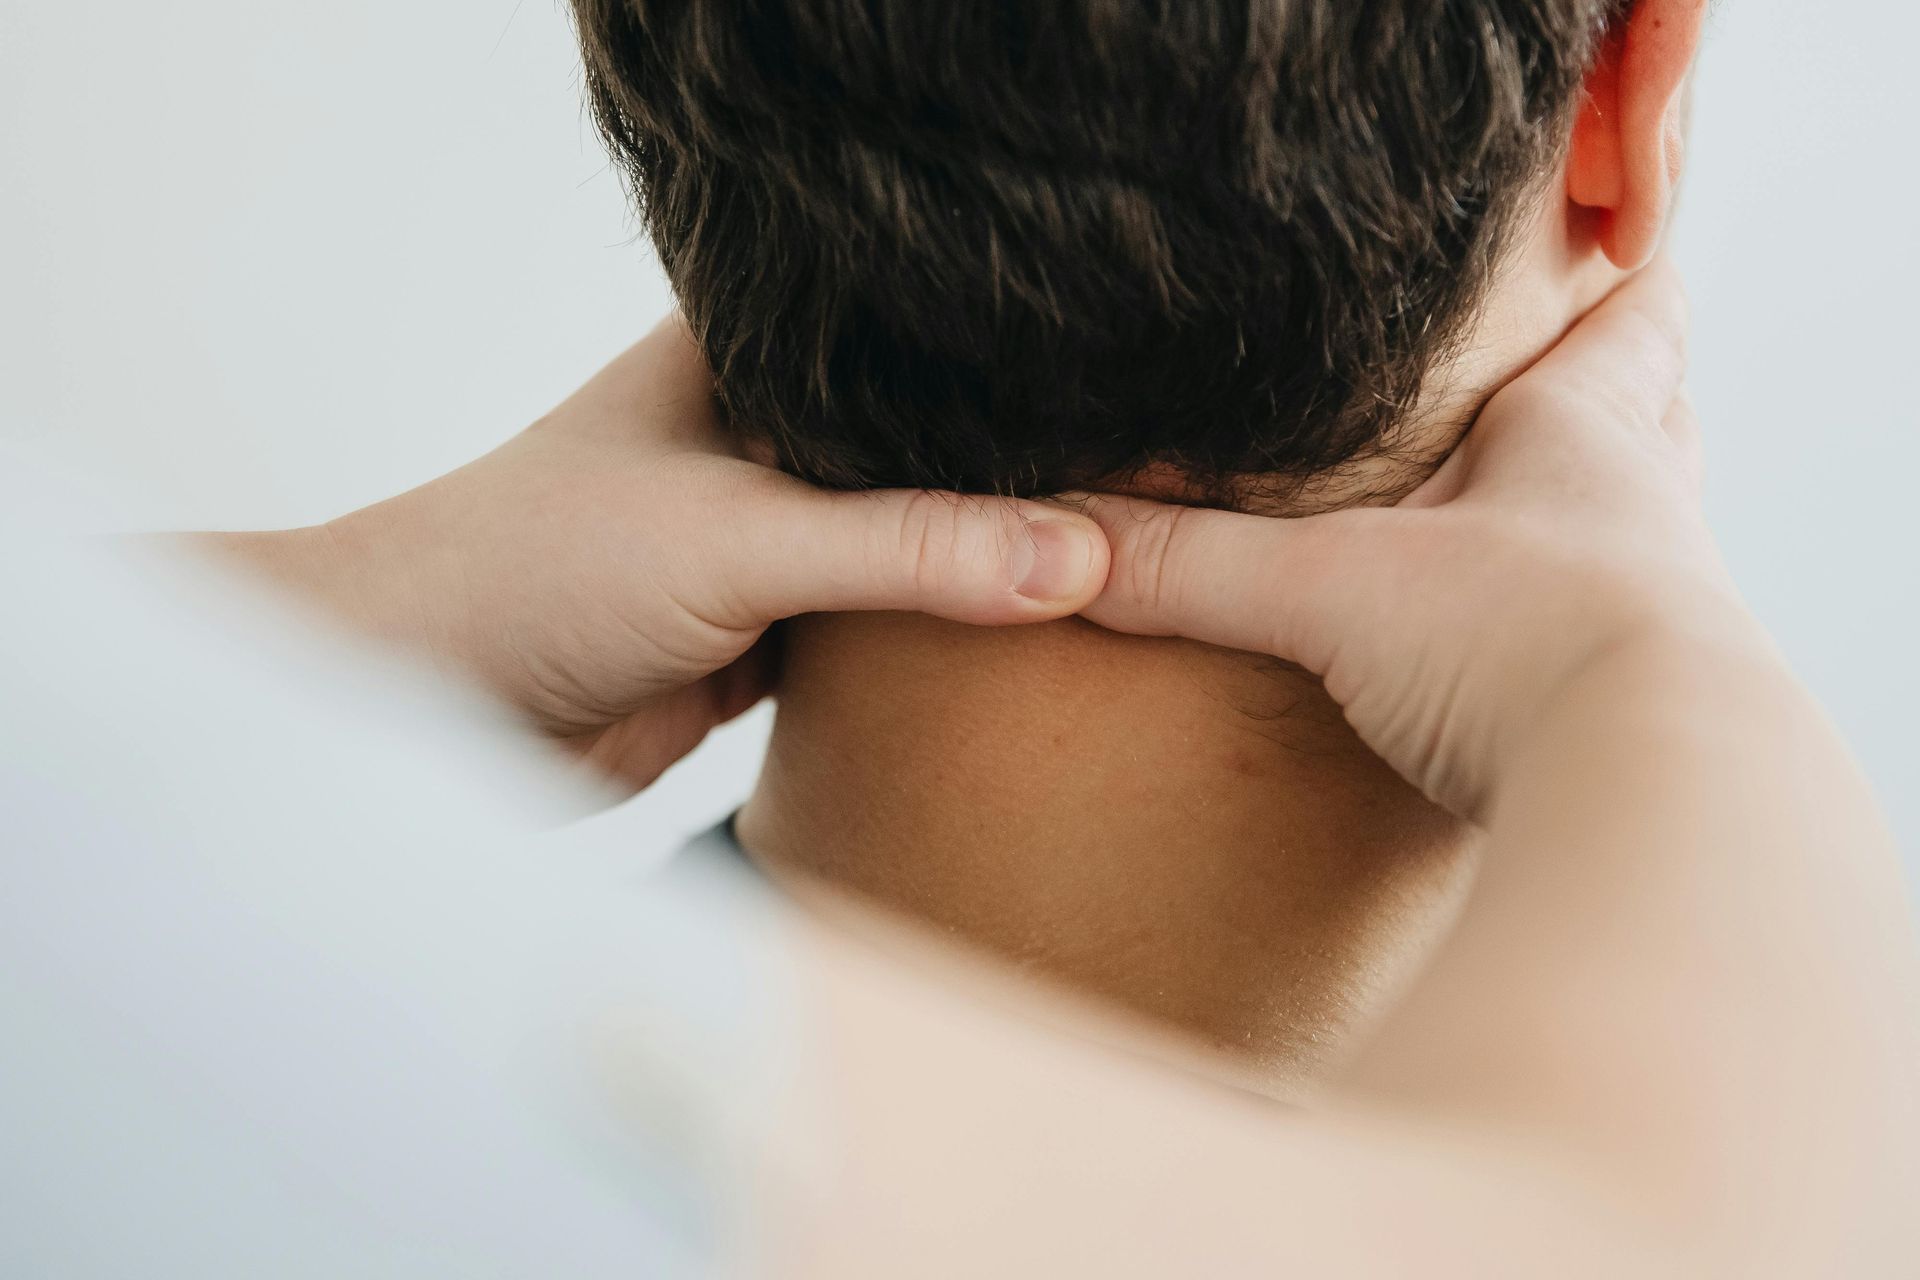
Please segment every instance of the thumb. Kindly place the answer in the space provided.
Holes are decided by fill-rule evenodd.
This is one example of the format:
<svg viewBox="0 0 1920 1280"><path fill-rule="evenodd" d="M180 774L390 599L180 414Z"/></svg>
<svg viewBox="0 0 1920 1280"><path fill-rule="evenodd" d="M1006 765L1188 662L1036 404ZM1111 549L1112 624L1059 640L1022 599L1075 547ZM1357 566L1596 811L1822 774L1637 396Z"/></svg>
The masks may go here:
<svg viewBox="0 0 1920 1280"><path fill-rule="evenodd" d="M1264 517L1217 510L1175 506L1143 499L1101 496L1086 499L1083 508L1106 531L1112 562L1106 588L1083 615L1108 629L1144 635L1174 635L1296 662L1323 675L1354 588L1350 571L1369 562L1367 547L1380 527L1370 518L1386 513L1358 509L1296 518Z"/></svg>
<svg viewBox="0 0 1920 1280"><path fill-rule="evenodd" d="M737 621L755 626L804 612L886 610L922 612L970 624L995 625L1045 620L1075 614L1098 594L1108 573L1108 548L1100 527L1085 516L1042 502L912 490L832 493L795 483L755 514L759 531L735 576L733 596L755 616Z"/></svg>

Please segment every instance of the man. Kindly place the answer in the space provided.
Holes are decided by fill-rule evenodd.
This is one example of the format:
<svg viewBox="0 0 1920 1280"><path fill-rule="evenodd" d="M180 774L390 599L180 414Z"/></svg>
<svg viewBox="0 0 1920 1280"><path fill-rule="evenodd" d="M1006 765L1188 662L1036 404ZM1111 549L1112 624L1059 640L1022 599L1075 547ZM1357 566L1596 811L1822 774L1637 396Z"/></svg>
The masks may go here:
<svg viewBox="0 0 1920 1280"><path fill-rule="evenodd" d="M696 428L706 376L676 326L664 327L510 445L422 488L315 529L217 539L349 622L476 676L553 730L558 690L602 708L573 725L594 755L639 782L751 686L748 645L793 610L885 607L1012 624L1078 605L1104 625L1289 657L1317 672L1382 759L1488 830L1485 866L1448 941L1348 1075L1310 1110L1279 1109L1043 1027L1050 1018L1105 1035L1083 1012L1008 1018L1035 995L911 945L887 961L838 932L675 893L596 890L509 839L518 787L472 721L399 723L415 698L387 679L280 651L307 630L169 591L155 565L40 545L53 503L23 475L20 554L0 558L22 624L7 631L10 833L7 1023L19 1040L0 1098L11 1142L4 1255L22 1273L403 1271L821 1275L1182 1274L1857 1276L1913 1271L1913 946L1889 838L1843 747L1732 593L1698 509L1696 432L1679 389L1684 308L1670 268L1639 274L1489 404L1444 469L1402 506L1286 520L1120 499L1095 501L1094 599L1022 595L1033 561L996 556L981 532L1028 509L822 493L717 450ZM946 539L942 574L914 575L900 549ZM723 1175L752 1170L757 1198Z"/></svg>
<svg viewBox="0 0 1920 1280"><path fill-rule="evenodd" d="M722 408L748 447L810 482L850 489L917 485L1028 497L1096 487L1275 515L1398 501L1433 473L1482 403L1657 249L1679 173L1682 116L1705 0L1482 0L1454 5L1226 0L1165 6L1107 0L1003 6L774 2L747 21L718 1L576 0L596 115L631 175L653 240L715 376ZM1473 834L1363 748L1318 683L1269 661L1185 641L1119 636L1076 619L992 632L905 614L821 614L787 626L780 712L764 774L734 831L773 878L884 905L1129 1009L1215 1055L1214 1069L1281 1096L1308 1090L1422 960L1472 873Z"/></svg>
<svg viewBox="0 0 1920 1280"><path fill-rule="evenodd" d="M42 543L56 503L24 472L0 569L19 624L0 631L8 862L6 1121L5 1269L26 1273L600 1272L743 1269L715 1246L732 1219L695 1190L735 1152L771 1185L750 1208L760 1269L795 1275L1228 1274L1911 1275L1915 1138L1912 938L1887 834L1844 748L1733 595L1698 509L1697 437L1680 388L1684 307L1670 269L1640 271L1489 402L1444 465L1398 505L1285 520L1107 496L1074 513L1025 498L946 503L904 491L828 494L738 457L711 429L709 371L671 321L510 444L420 489L314 529L214 539L351 623L491 685L516 709L639 785L766 686L757 639L796 612L895 608L1001 625L1082 614L1120 633L1188 637L1312 670L1383 764L1486 832L1485 860L1456 928L1353 1069L1311 1109L1281 1109L1003 1015L974 995L1006 984L966 964L896 964L799 918L751 919L668 893L574 892L558 866L499 844L514 785L465 753L488 735L469 721L419 733L380 714L412 697L366 671L289 660L252 603L168 591L154 564ZM1631 201L1602 135L1570 152L1566 189L1619 200L1597 237L1622 254ZM1605 112L1637 119L1633 28L1598 81ZM619 1003L605 1050L582 1062L582 1014ZM581 1108L584 1065L624 1104ZM765 1044L797 1014L799 1044ZM639 1149L606 1138L643 1122Z"/></svg>
<svg viewBox="0 0 1920 1280"><path fill-rule="evenodd" d="M130 612L136 580L23 558L17 796L25 827L12 945L29 1070L5 1094L25 1141L15 1254L207 1268L206 1258L349 1259L464 1274L516 1241L585 1273L645 1271L690 1187L585 1195L508 1082L577 1083L578 1015L610 989L625 1007L608 1082L640 1115L668 1119L669 1155L704 1134L739 1150L765 1191L748 1209L762 1270L798 1275L1263 1273L1842 1276L1911 1273L1915 1174L1913 943L1889 838L1845 750L1732 593L1698 509L1697 433L1680 390L1684 305L1670 267L1640 272L1489 403L1448 463L1403 505L1284 520L1108 497L1061 521L1094 543L1052 567L1068 593L1023 593L1045 556L998 554L987 532L1049 517L1019 499L931 505L907 492L831 495L737 458L701 429L707 374L671 322L509 445L419 489L314 529L215 539L355 625L487 682L525 714L640 785L757 687L754 641L795 611L895 608L1005 625L1082 611L1105 626L1287 657L1316 672L1381 759L1488 832L1484 866L1447 942L1343 1078L1309 1109L1279 1109L1092 1044L1112 1028L906 941L892 958L784 912L755 929L666 891L652 909L626 891L563 904L538 886L556 867L492 858L501 774L447 766L461 752L341 714L366 689L281 671L299 697L262 696L260 654ZM254 1234L181 1205L231 1201L252 1194ZM379 980L338 986L338 953L371 947ZM735 1033L784 1027L791 1012L806 1033L784 1051ZM150 1086L187 1063L200 1108ZM207 1001L202 1019L142 993L184 991ZM305 821L314 777L327 779L326 822ZM754 1081L780 1085L778 1114L756 1113ZM236 1146L204 1132L207 1118L241 1119ZM913 550L939 543L938 573L913 572ZM406 1118L364 1123L379 1098L395 1098ZM93 1125L104 1096L127 1124ZM539 1148L502 1149L502 1124ZM61 1023L103 1013L77 1041Z"/></svg>

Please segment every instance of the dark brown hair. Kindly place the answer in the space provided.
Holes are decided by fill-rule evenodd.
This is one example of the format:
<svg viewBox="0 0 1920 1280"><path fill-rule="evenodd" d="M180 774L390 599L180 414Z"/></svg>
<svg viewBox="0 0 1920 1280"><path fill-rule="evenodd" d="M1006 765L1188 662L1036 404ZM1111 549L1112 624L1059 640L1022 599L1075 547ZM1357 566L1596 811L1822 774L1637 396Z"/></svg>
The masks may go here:
<svg viewBox="0 0 1920 1280"><path fill-rule="evenodd" d="M672 286L713 367L723 408L802 477L837 487L919 485L1022 494L1053 493L1167 462L1210 486L1243 472L1299 478L1378 449L1482 298L1511 215L1559 146L1584 73L1617 0L574 0L594 116L627 174Z"/></svg>

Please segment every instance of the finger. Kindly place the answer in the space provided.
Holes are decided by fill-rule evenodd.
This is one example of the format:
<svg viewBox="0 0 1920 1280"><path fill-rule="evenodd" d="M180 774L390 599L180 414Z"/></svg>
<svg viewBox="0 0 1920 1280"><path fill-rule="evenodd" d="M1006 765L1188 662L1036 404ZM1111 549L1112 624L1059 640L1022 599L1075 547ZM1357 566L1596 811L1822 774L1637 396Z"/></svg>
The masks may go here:
<svg viewBox="0 0 1920 1280"><path fill-rule="evenodd" d="M1583 430L1657 429L1685 378L1688 304L1679 272L1663 254L1624 283L1571 328L1554 348L1492 398L1462 445L1479 457L1522 444L1533 446L1577 445Z"/></svg>
<svg viewBox="0 0 1920 1280"><path fill-rule="evenodd" d="M1686 373L1688 304L1682 277L1670 258L1663 254L1622 284L1583 319L1535 367L1533 373L1577 391L1607 396L1613 404L1630 408L1638 420L1657 424L1678 391Z"/></svg>
<svg viewBox="0 0 1920 1280"><path fill-rule="evenodd" d="M783 655L783 640L781 629L776 626L765 631L748 650L730 664L705 679L712 684L712 714L716 725L726 723L745 713L774 691Z"/></svg>
<svg viewBox="0 0 1920 1280"><path fill-rule="evenodd" d="M1696 497L1701 496L1704 489L1704 449L1698 418L1688 393L1683 387L1662 419L1662 428L1677 450L1681 469Z"/></svg>
<svg viewBox="0 0 1920 1280"><path fill-rule="evenodd" d="M1292 660L1322 674L1329 655L1321 638L1339 632L1339 583L1355 589L1348 569L1365 564L1366 533L1378 512L1352 511L1286 519L1169 505L1141 499L1100 496L1086 500L1083 508L1105 531L1113 560L1104 591L1082 614L1090 620L1114 630L1146 635L1174 635Z"/></svg>
<svg viewBox="0 0 1920 1280"><path fill-rule="evenodd" d="M564 418L574 435L606 440L627 449L638 431L664 445L712 449L722 438L713 403L713 379L702 351L678 310L669 313L645 336L607 364L566 402ZM548 420L563 417L558 410Z"/></svg>
<svg viewBox="0 0 1920 1280"><path fill-rule="evenodd" d="M1080 514L1043 502L904 490L827 493L791 480L780 485L774 501L756 504L733 567L733 594L750 618L729 625L757 625L808 611L912 610L972 624L995 625L1036 621L1075 614L1099 593L1108 569L1107 545L1099 526Z"/></svg>
<svg viewBox="0 0 1920 1280"><path fill-rule="evenodd" d="M778 631L769 631L735 661L695 682L650 699L621 720L599 730L568 740L568 745L603 774L637 791L653 783L664 771L698 746L712 729L742 715L773 691L779 659Z"/></svg>

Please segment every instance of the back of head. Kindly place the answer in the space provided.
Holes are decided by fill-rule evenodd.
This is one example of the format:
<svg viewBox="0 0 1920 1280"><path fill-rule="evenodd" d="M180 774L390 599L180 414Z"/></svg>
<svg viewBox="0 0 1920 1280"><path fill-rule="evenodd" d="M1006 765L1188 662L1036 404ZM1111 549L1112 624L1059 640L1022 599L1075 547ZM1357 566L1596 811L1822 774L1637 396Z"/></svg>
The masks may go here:
<svg viewBox="0 0 1920 1280"><path fill-rule="evenodd" d="M1223 501L1248 474L1279 486L1394 446L1393 428L1470 321L1534 176L1551 160L1615 0L1031 0L980 4L893 0L575 0L595 115L628 172L674 290L713 367L723 408L797 475L838 488L915 485L1031 495L1114 482L1161 463Z"/></svg>
<svg viewBox="0 0 1920 1280"><path fill-rule="evenodd" d="M840 487L920 486L1028 495L1111 486L1266 510L1296 510L1400 491L1452 442L1473 398L1525 363L1611 271L1594 265L1571 186L1557 205L1546 180L1580 152L1573 111L1622 0L575 0L596 116L629 174L654 243L735 425L803 478ZM736 828L761 864L898 910L1256 1061L1267 1084L1326 1060L1444 921L1469 859L1469 834L1363 749L1322 689L1267 662L1178 640L1116 635L1079 621L981 630L907 614L827 614L792 620L784 632L780 708L765 768Z"/></svg>

